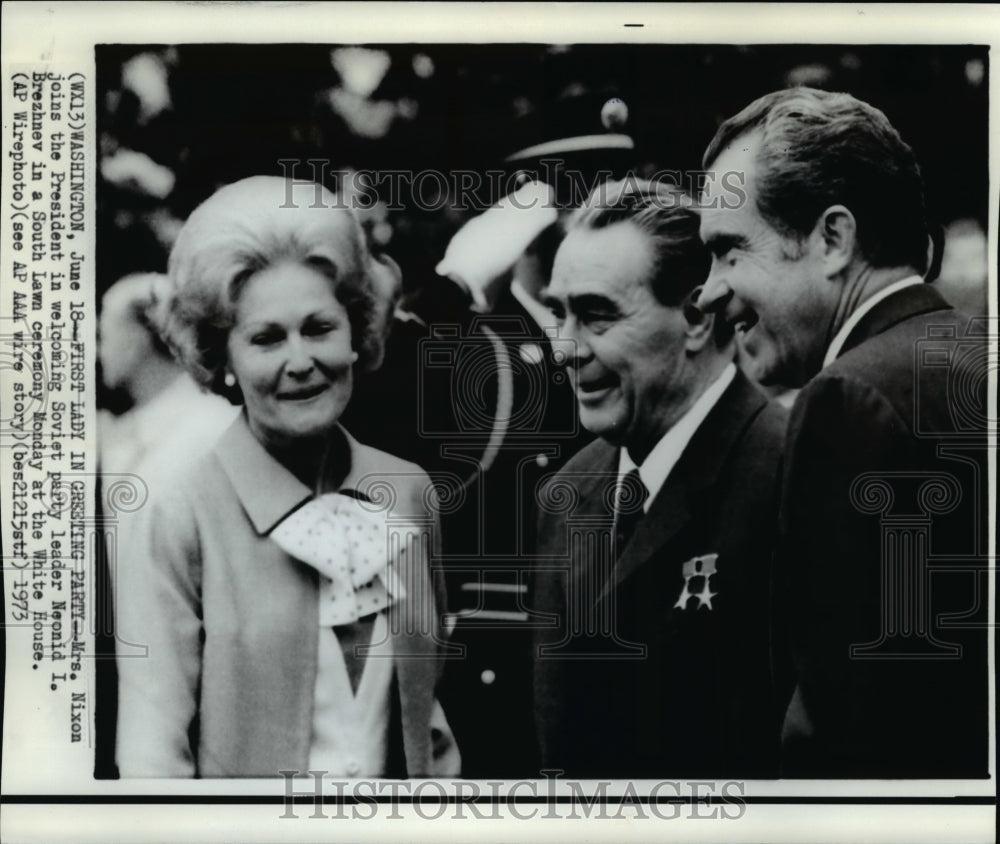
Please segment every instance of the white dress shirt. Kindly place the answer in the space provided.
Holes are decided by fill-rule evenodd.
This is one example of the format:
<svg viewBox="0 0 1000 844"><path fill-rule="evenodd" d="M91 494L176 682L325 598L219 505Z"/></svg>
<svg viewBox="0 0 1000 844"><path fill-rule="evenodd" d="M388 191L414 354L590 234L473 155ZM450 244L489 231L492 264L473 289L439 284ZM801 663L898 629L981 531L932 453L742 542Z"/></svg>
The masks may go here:
<svg viewBox="0 0 1000 844"><path fill-rule="evenodd" d="M392 649L385 612L376 614L370 645L356 692L352 690L341 645L333 629L320 625L312 736L309 760L310 770L322 770L333 776L351 778L384 776L386 763L391 702L391 683L394 669Z"/></svg>
<svg viewBox="0 0 1000 844"><path fill-rule="evenodd" d="M864 316L883 300L901 290L924 282L922 277L913 275L891 284L872 295L861 303L843 324L828 348L823 363L823 368L829 366L839 355L850 334Z"/></svg>
<svg viewBox="0 0 1000 844"><path fill-rule="evenodd" d="M718 378L709 386L687 411L662 437L638 468L624 447L620 450L618 475L619 481L633 468L637 468L641 479L648 493L643 512L648 512L649 508L692 437L733 380L736 374L736 365L730 362Z"/></svg>

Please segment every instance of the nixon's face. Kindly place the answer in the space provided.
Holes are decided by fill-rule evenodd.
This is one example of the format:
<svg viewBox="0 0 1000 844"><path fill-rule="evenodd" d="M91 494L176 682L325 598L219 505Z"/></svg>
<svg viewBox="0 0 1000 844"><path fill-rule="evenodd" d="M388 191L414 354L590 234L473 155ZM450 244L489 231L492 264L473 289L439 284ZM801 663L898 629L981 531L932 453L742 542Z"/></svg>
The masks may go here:
<svg viewBox="0 0 1000 844"><path fill-rule="evenodd" d="M803 385L820 367L828 337L826 333L836 305L837 285L825 279L813 236L798 239L778 231L760 214L757 204L757 190L759 139L754 132L737 140L711 165L715 175L703 194L700 235L712 254L712 267L697 304L704 310L715 312L735 328L753 376L762 383L794 387ZM724 194L721 174L742 172L746 200L733 209L731 195Z"/></svg>

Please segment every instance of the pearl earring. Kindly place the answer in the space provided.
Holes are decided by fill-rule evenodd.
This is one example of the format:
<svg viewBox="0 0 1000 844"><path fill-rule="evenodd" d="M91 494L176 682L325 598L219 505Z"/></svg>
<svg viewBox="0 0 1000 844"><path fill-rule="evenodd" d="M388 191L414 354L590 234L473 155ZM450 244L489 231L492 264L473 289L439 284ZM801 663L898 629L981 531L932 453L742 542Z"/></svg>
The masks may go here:
<svg viewBox="0 0 1000 844"><path fill-rule="evenodd" d="M224 383L226 387L231 388L236 385L236 380L235 375L231 372L226 372L224 376Z"/></svg>
<svg viewBox="0 0 1000 844"><path fill-rule="evenodd" d="M357 361L359 358L359 353L356 351L352 351L351 354L350 358L352 363Z"/></svg>

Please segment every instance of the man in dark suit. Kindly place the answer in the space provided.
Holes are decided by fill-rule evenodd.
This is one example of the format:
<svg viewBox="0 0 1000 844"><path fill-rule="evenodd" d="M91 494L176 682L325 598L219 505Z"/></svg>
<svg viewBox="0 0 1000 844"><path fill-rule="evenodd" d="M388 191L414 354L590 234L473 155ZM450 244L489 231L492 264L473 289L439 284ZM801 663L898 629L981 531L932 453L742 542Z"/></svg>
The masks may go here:
<svg viewBox="0 0 1000 844"><path fill-rule="evenodd" d="M708 256L698 239L698 217L678 191L629 182L606 184L570 221L544 300L561 320L560 335L583 426L598 436L541 488L536 583L537 637L535 671L536 713L544 765L577 777L772 776L776 773L778 721L769 663L769 599L773 530L785 411L768 401L735 369L732 329L692 306L708 269Z"/></svg>
<svg viewBox="0 0 1000 844"><path fill-rule="evenodd" d="M783 725L783 775L811 777L976 777L987 775L988 687L986 637L987 418L985 329L955 311L921 278L928 265L928 230L917 160L882 112L850 96L800 88L768 94L722 125L703 159L715 174L704 194L701 233L714 258L699 304L740 330L762 383L803 388L793 406L786 449L776 609L785 622L778 631L776 658L789 661L794 689ZM723 196L724 184L740 186L744 202Z"/></svg>

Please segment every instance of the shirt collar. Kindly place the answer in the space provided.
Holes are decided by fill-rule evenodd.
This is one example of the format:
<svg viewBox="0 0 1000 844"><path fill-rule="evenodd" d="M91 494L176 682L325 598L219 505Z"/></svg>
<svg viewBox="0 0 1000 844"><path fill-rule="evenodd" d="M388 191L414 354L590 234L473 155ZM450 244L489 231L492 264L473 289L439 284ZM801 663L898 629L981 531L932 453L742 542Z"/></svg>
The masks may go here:
<svg viewBox="0 0 1000 844"><path fill-rule="evenodd" d="M826 353L823 363L823 369L831 364L839 355L851 333L865 315L873 309L877 304L899 291L908 287L923 283L923 278L917 275L913 275L900 280L875 293L860 304L848 318L835 336Z"/></svg>
<svg viewBox="0 0 1000 844"><path fill-rule="evenodd" d="M692 437L736 376L736 365L730 362L718 377L701 395L681 418L661 438L638 468L625 448L619 449L619 479L636 467L648 493L644 509L646 513Z"/></svg>
<svg viewBox="0 0 1000 844"><path fill-rule="evenodd" d="M255 530L262 535L266 535L295 509L314 497L314 491L305 485L271 455L250 431L245 412L242 412L216 444L215 452ZM373 468L367 465L365 450L346 430L339 428L347 443L350 454L350 469L340 487L340 491L355 489L360 478Z"/></svg>

